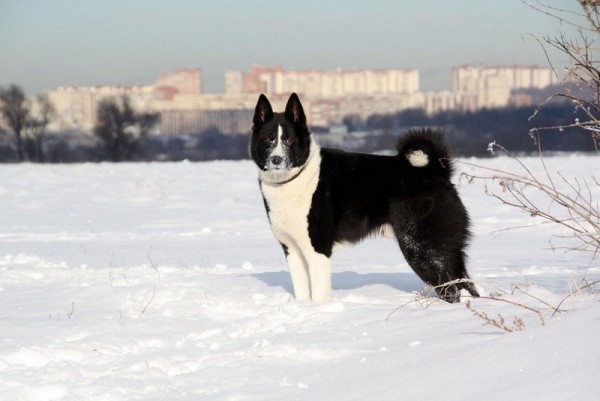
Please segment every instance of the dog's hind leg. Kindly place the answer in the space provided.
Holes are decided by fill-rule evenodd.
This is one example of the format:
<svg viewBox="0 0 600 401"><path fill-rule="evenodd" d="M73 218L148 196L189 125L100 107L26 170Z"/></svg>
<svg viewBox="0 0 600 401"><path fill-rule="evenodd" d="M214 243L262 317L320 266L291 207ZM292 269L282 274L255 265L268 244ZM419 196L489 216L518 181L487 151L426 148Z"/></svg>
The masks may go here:
<svg viewBox="0 0 600 401"><path fill-rule="evenodd" d="M448 284L463 277L457 277L450 273L455 269L448 265L448 260L438 254L425 243L417 241L410 237L406 236L400 236L398 240L403 254L408 263L413 270L424 282L433 287L438 295L444 300L451 303L460 301L460 290L457 284Z"/></svg>
<svg viewBox="0 0 600 401"><path fill-rule="evenodd" d="M422 280L433 287L439 296L447 302L460 302L460 290L465 289L473 296L479 296L475 286L470 280L466 270L464 249L468 238L468 218L461 204L453 204L454 207L443 210L434 203L423 210L426 212L421 214L419 209L415 210L414 205L397 205L395 219L392 223L402 252L409 265ZM450 217L442 215L447 210L454 211Z"/></svg>
<svg viewBox="0 0 600 401"><path fill-rule="evenodd" d="M464 261L464 252L461 248L445 249L443 246L438 248L432 246L432 244L426 241L417 239L408 235L397 236L403 254L408 263L415 272L424 282L433 287L440 298L448 302L452 303L460 301L460 290L465 289L474 297L478 297L479 293L467 274Z"/></svg>

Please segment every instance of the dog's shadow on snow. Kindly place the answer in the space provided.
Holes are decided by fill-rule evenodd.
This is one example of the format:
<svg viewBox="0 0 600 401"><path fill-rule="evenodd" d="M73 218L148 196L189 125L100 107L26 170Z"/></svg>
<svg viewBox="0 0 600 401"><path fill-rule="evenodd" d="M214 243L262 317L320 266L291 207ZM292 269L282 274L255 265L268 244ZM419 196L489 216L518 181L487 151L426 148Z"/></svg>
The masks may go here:
<svg viewBox="0 0 600 401"><path fill-rule="evenodd" d="M332 290L352 290L374 285L385 285L404 292L417 292L422 291L426 284L422 281L413 273L405 273L401 272L393 273L364 273L364 274L348 271L332 273ZM293 294L293 288L289 271L257 273L250 275L272 287L278 287L282 288L286 291Z"/></svg>

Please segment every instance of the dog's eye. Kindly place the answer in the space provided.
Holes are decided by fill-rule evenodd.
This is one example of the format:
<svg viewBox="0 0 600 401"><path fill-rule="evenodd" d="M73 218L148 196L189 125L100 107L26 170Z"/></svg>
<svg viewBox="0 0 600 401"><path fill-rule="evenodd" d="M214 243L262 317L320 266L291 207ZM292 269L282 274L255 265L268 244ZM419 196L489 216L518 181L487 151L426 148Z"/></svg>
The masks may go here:
<svg viewBox="0 0 600 401"><path fill-rule="evenodd" d="M275 136L265 136L264 138L264 142L270 145L271 144L273 144L276 140Z"/></svg>
<svg viewBox="0 0 600 401"><path fill-rule="evenodd" d="M295 138L291 136L289 136L284 139L284 141L285 145L290 146L295 142Z"/></svg>

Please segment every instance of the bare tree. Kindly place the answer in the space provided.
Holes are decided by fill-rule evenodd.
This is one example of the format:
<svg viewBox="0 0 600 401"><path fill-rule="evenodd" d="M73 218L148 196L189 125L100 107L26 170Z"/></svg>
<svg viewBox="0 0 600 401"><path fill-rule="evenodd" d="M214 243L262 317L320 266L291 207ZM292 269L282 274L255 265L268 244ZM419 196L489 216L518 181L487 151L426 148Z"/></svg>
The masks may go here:
<svg viewBox="0 0 600 401"><path fill-rule="evenodd" d="M562 90L550 96L539 106L535 110L530 119L534 118L547 104L557 99L566 99L573 103L576 111L581 110L584 115L583 119L577 118L570 124L562 126L539 127L531 130L532 136L542 131L553 130L562 131L566 128L580 128L589 132L597 150L600 143L600 61L596 60L597 42L600 37L600 0L576 0L579 10L575 11L553 7L539 0L534 2L523 1L530 7L559 21L561 25L571 28L574 32L574 36L561 32L555 37L546 36L542 40L536 38L548 56L546 46L556 49L566 57L570 64L562 81ZM548 61L554 72L558 76L557 71L549 57Z"/></svg>
<svg viewBox="0 0 600 401"><path fill-rule="evenodd" d="M490 144L490 151L499 150L513 159L518 170L509 171L485 167L465 161L459 162L475 168L477 172L461 174L469 181L480 180L485 183L485 192L505 205L518 209L528 214L541 224L548 223L559 225L567 229L571 234L550 237L551 249L560 250L586 252L591 255L592 260L596 258L600 252L600 205L594 198L594 187L600 190L600 181L594 177L590 179L576 178L568 178L559 172L550 173L542 156L540 140L538 136L539 152L543 173L537 175L526 164L503 147L494 142ZM556 244L556 240L565 240L565 244Z"/></svg>
<svg viewBox="0 0 600 401"><path fill-rule="evenodd" d="M131 159L136 152L140 153L144 142L150 130L156 123L159 115L150 113L137 113L132 107L129 98L125 96L118 99L107 99L101 102L98 107L97 118L97 123L94 129L94 133L102 142L106 152L111 161L117 162Z"/></svg>
<svg viewBox="0 0 600 401"><path fill-rule="evenodd" d="M30 111L30 105L23 91L19 86L12 84L6 89L0 87L0 114L7 125L14 133L19 162L24 160L23 140L22 135L23 131L26 127Z"/></svg>
<svg viewBox="0 0 600 401"><path fill-rule="evenodd" d="M559 172L549 171L542 155L542 132L550 130L562 131L566 128L582 129L589 133L596 146L600 143L600 62L594 59L594 44L600 37L600 0L576 0L581 11L570 11L549 6L538 0L534 3L524 2L529 6L560 21L564 25L575 28L576 36L571 38L564 33L555 38L545 37L544 42L554 47L568 57L570 64L566 71L561 91L549 97L538 107L530 118L534 117L548 104L556 99L566 99L574 103L575 111L582 111L584 119L575 118L571 125L540 127L531 130L529 134L537 144L540 161L544 171L540 174L536 174L521 161L502 146L493 142L489 146L489 151L499 150L512 157L519 170L509 171L488 168L464 162L462 162L476 168L476 173L462 175L470 181L484 180L486 193L508 206L516 208L545 223L557 224L568 229L571 234L566 236L566 246L555 245L553 241L554 237L550 239L553 249L564 249L590 253L593 261L600 252L600 202L593 198L600 188L600 182L597 177L585 178L567 178ZM545 51L542 41L538 39ZM572 240L576 241L574 246Z"/></svg>
<svg viewBox="0 0 600 401"><path fill-rule="evenodd" d="M52 104L46 95L38 95L36 101L35 107L32 107L26 122L26 127L24 130L23 141L29 160L39 162L44 162L45 158L43 148L43 141L47 131L47 126L55 115L55 110Z"/></svg>

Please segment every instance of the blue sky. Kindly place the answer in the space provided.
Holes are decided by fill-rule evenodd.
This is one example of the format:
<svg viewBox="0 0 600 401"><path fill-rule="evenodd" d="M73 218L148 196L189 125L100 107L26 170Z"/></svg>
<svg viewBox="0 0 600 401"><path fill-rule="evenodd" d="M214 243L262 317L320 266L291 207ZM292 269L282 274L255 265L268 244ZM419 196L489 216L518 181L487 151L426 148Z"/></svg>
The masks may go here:
<svg viewBox="0 0 600 401"><path fill-rule="evenodd" d="M547 64L543 51L535 40L522 34L556 35L560 27L558 21L533 10L518 0L376 0L352 1L315 0L295 1L256 0L188 0L111 0L93 1L71 0L0 0L0 87L15 82L31 94L66 85L127 84L148 84L154 82L160 73L179 68L201 67L205 92L223 91L225 70L248 70L253 65L282 65L287 68L419 68L421 75L421 87L426 90L451 88L451 67L464 64ZM550 4L572 8L575 0L550 0ZM553 60L559 64L564 61L558 57Z"/></svg>

